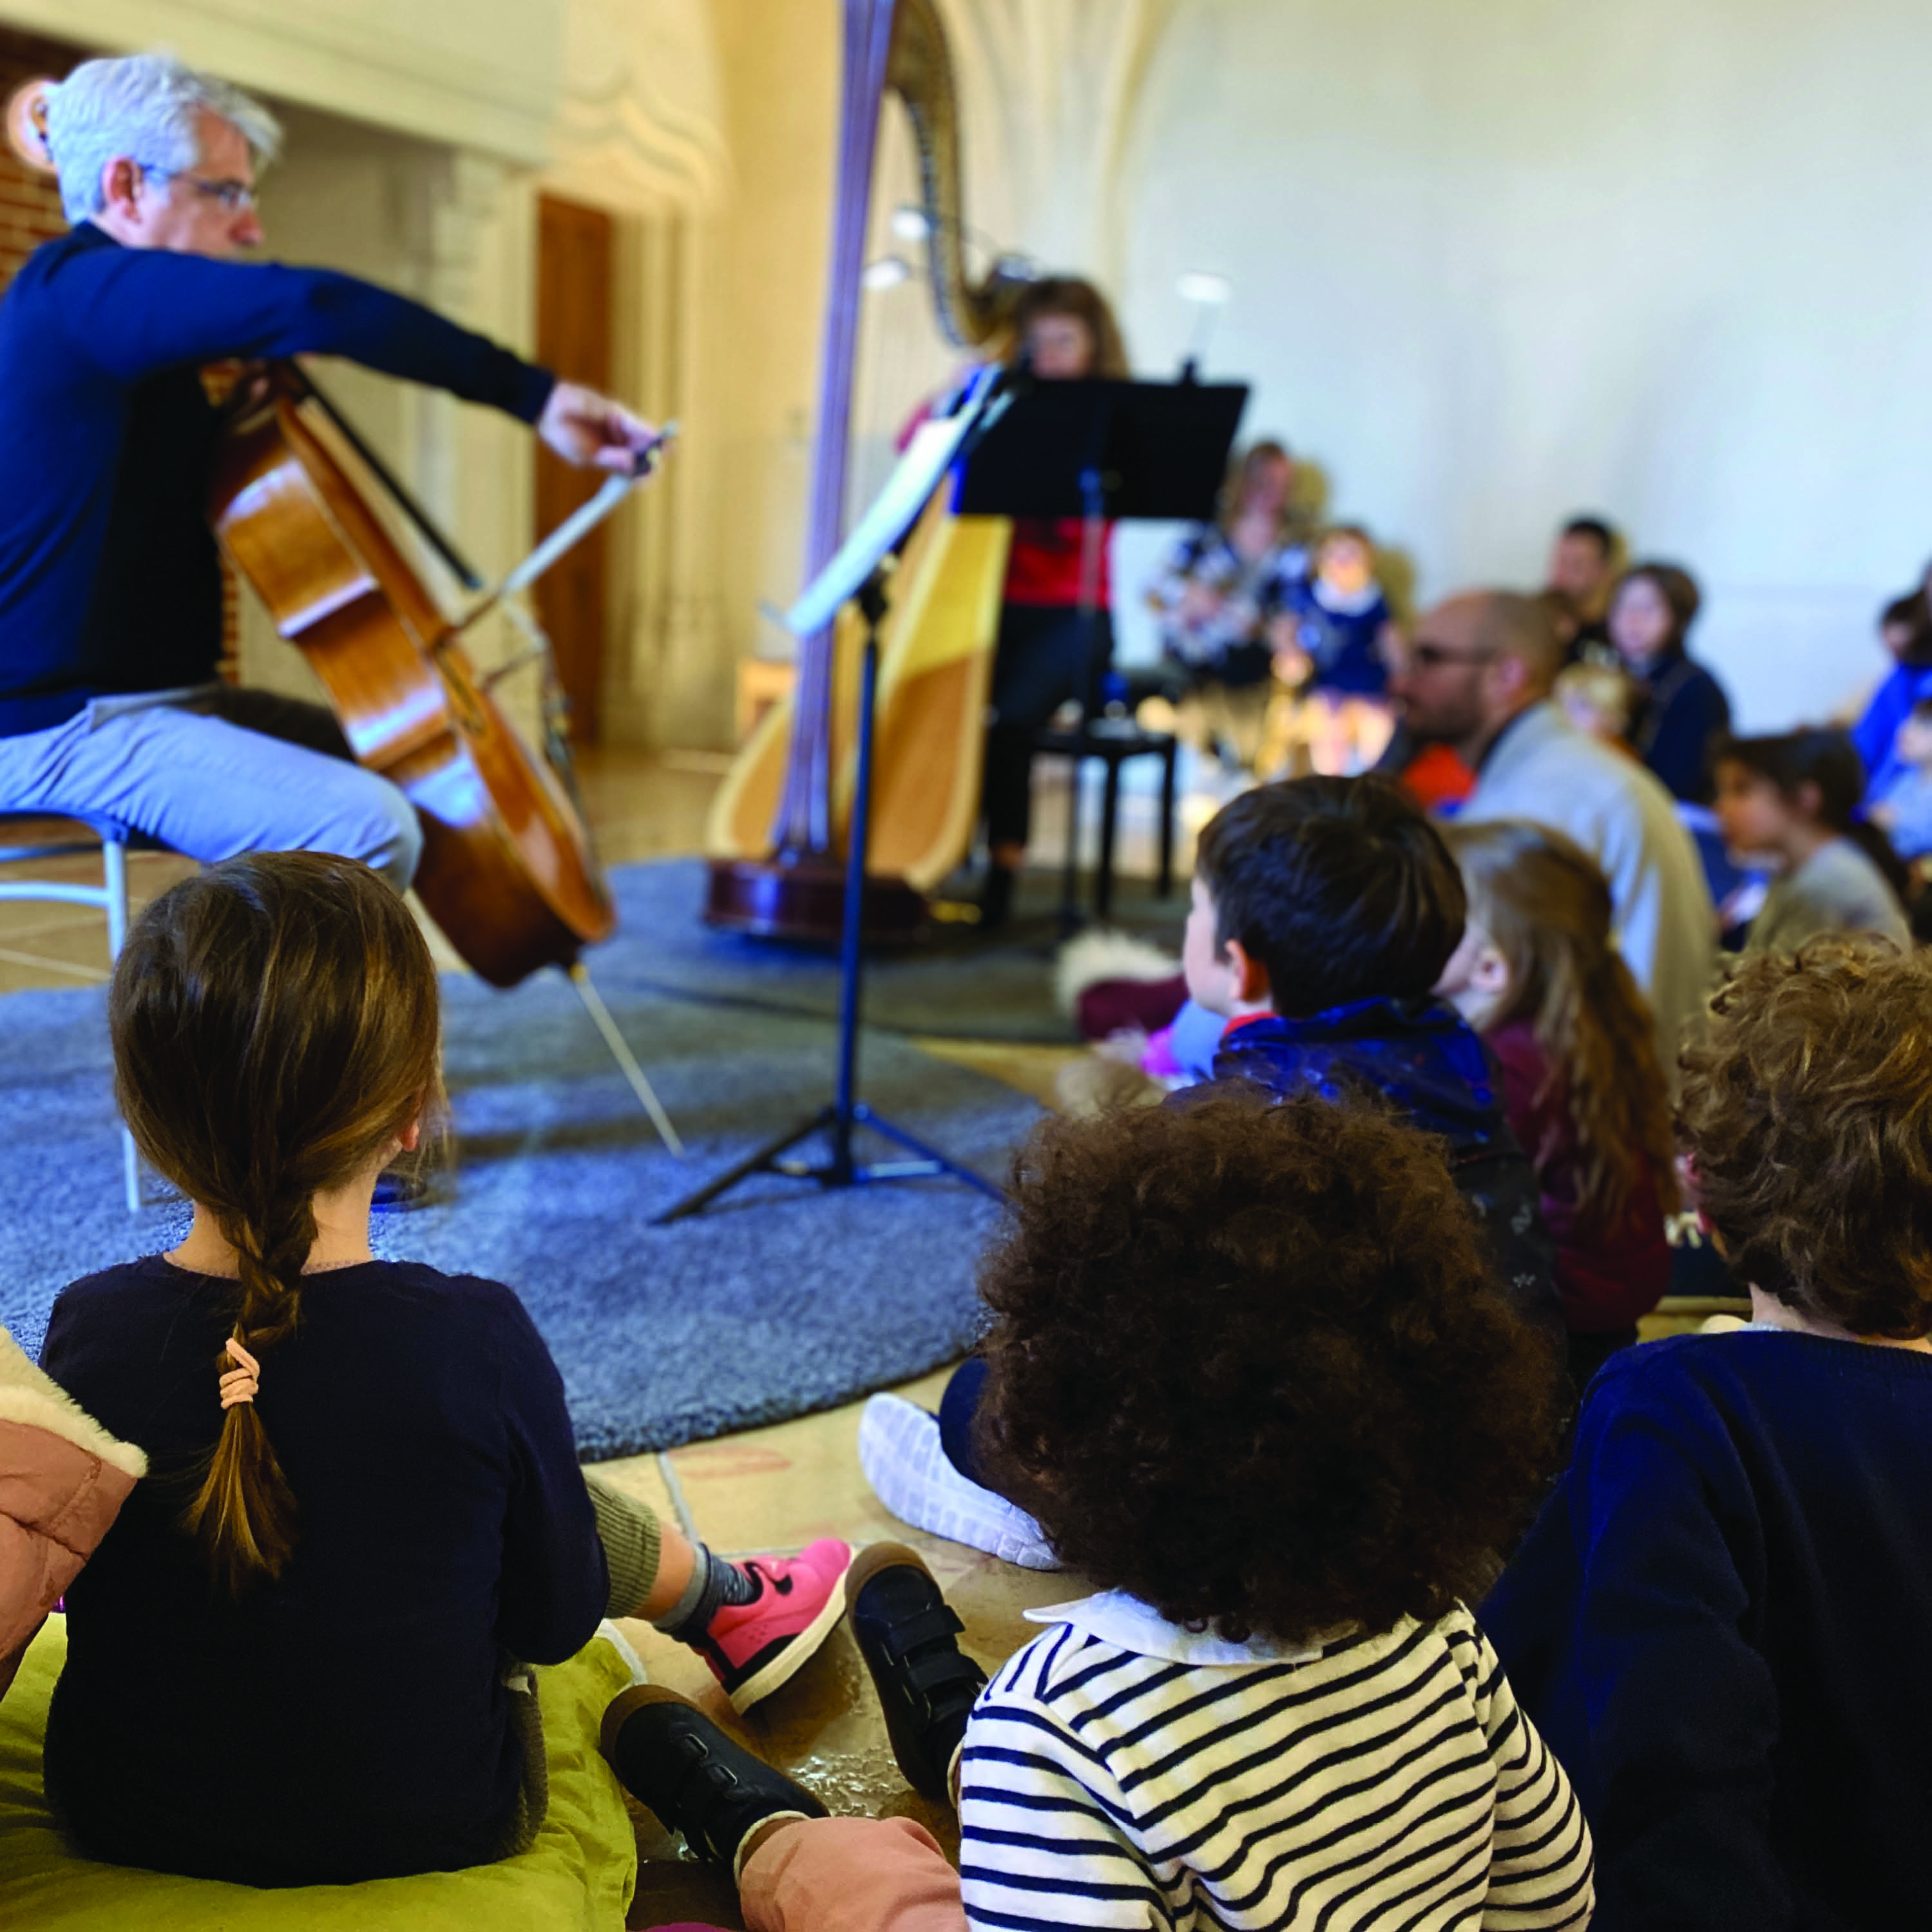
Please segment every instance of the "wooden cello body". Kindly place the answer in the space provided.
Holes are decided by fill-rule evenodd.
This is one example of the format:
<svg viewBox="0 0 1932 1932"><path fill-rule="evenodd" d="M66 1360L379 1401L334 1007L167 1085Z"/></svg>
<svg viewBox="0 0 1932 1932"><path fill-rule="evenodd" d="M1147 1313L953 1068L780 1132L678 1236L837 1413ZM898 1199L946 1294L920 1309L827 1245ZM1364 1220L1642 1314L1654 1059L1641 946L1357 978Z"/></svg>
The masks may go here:
<svg viewBox="0 0 1932 1932"><path fill-rule="evenodd" d="M208 514L225 554L264 602L281 637L300 648L321 682L358 761L395 782L418 810L425 839L415 890L456 950L488 982L507 988L543 965L571 966L583 947L609 936L616 916L576 807L548 766L531 757L482 685L422 576L362 494L352 456L292 365L274 368L266 398L233 425L218 456Z"/></svg>
<svg viewBox="0 0 1932 1932"><path fill-rule="evenodd" d="M881 634L865 926L868 940L905 942L923 928L927 894L967 854L977 814L987 699L1011 533L1006 520L956 517L941 488L903 546ZM919 144L935 305L944 332L962 346L987 343L1004 334L1017 286L996 274L978 287L968 284L963 266L956 109L945 41L933 0L845 0L845 65L838 194L806 557L808 580L835 554L842 536L861 273L878 116L889 87L908 108ZM832 629L802 641L793 696L768 713L736 759L714 802L706 835L711 868L704 916L710 923L768 936L835 942L840 931L862 622L849 609Z"/></svg>

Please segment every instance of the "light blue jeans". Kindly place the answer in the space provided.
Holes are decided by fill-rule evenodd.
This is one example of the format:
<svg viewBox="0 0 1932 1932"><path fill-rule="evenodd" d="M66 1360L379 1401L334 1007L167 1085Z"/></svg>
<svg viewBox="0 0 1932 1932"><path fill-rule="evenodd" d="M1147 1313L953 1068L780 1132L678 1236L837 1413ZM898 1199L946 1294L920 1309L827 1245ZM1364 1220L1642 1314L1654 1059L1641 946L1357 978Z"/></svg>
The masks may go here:
<svg viewBox="0 0 1932 1932"><path fill-rule="evenodd" d="M316 850L362 860L382 874L399 893L410 884L422 850L422 831L413 807L396 785L355 764L334 716L322 706L260 691L218 685L184 691L97 699L66 722L42 731L0 738L0 810L108 815L204 863L254 850Z"/></svg>

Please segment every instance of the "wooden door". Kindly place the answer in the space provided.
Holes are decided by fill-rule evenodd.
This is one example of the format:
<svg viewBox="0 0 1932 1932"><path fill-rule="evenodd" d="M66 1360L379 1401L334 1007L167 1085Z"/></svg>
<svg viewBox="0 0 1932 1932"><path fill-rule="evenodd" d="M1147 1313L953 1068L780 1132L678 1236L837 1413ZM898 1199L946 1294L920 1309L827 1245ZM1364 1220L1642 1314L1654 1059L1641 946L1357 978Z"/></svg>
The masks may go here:
<svg viewBox="0 0 1932 1932"><path fill-rule="evenodd" d="M613 221L603 211L545 195L538 199L537 361L560 376L609 393L612 385ZM535 588L539 620L551 639L560 678L572 706L571 737L580 744L596 742L606 626L610 525L597 528L550 569ZM535 534L544 535L595 492L604 472L574 468L538 444L536 460Z"/></svg>

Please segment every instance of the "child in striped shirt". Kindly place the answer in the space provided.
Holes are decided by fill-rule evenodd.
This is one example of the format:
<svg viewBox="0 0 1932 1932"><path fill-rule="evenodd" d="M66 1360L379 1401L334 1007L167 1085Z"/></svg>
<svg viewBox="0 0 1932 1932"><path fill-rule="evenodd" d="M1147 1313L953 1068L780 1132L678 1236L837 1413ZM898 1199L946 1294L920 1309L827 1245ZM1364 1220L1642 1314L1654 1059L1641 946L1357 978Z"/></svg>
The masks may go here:
<svg viewBox="0 0 1932 1932"><path fill-rule="evenodd" d="M814 1820L717 1733L682 1779L662 1768L653 1808L738 1869L747 1924L762 1932L954 1932L971 1928L1582 1928L1593 1906L1590 1838L1566 1777L1526 1719L1469 1610L1520 1524L1552 1449L1552 1396L1541 1344L1493 1293L1472 1222L1432 1142L1368 1104L1220 1088L1192 1104L1044 1126L1016 1163L1015 1224L983 1268L981 1288L995 1316L978 1434L988 1466L1095 1593L1032 1615L1046 1626L967 1706L977 1671L956 1649L957 1622L910 1550L880 1545L854 1564L848 1598L902 1768L928 1794L956 1780L962 1839L957 1882L931 1840L908 1820ZM673 1768L676 1748L640 1729L639 1758Z"/></svg>

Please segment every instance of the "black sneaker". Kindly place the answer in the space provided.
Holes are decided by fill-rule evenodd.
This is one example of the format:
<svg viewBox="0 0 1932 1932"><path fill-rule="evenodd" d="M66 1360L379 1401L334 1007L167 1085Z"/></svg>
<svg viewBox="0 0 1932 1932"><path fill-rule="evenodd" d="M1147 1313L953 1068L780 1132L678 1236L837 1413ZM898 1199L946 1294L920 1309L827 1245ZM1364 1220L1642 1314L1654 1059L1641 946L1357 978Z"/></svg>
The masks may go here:
<svg viewBox="0 0 1932 1932"><path fill-rule="evenodd" d="M916 1552L890 1541L869 1546L854 1559L844 1583L852 1630L878 1690L897 1763L913 1789L936 1803L950 1804L952 1764L964 1738L968 1714L987 1679L984 1670L959 1649L955 1639L964 1627Z"/></svg>
<svg viewBox="0 0 1932 1932"><path fill-rule="evenodd" d="M692 1702L664 1687L644 1684L623 1692L608 1708L602 1725L600 1748L626 1789L651 1809L667 1828L682 1834L691 1850L705 1862L731 1868L744 1838L762 1822L789 1813L823 1819L827 1810L814 1795L738 1744Z"/></svg>

